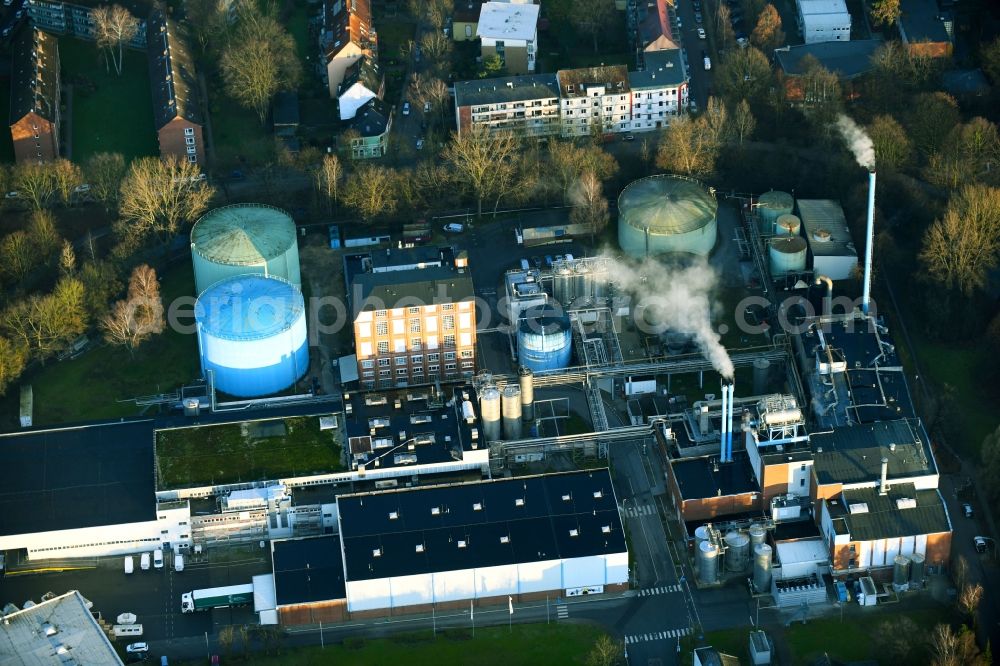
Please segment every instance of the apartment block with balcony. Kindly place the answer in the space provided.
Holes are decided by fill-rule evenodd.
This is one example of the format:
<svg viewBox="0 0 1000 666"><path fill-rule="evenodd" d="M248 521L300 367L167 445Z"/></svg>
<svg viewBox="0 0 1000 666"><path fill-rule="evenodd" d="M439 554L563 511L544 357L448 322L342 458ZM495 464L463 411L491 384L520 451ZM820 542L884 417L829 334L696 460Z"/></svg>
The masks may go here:
<svg viewBox="0 0 1000 666"><path fill-rule="evenodd" d="M473 284L469 275L450 266L359 274L351 281L351 297L354 315L354 332L359 381L364 389L384 389L393 387L468 380L476 371L476 313Z"/></svg>
<svg viewBox="0 0 1000 666"><path fill-rule="evenodd" d="M560 94L561 135L568 138L596 133L605 134L630 130L632 118L632 98L628 72L625 66L617 65L557 71L557 77Z"/></svg>
<svg viewBox="0 0 1000 666"><path fill-rule="evenodd" d="M49 0L31 0L24 5L35 27L53 33L91 41L96 39L95 25L92 13L95 7L85 5ZM140 0L124 3L127 9L139 18L137 32L127 44L131 48L143 50L147 48L147 25L143 18L149 11L149 4Z"/></svg>
<svg viewBox="0 0 1000 666"><path fill-rule="evenodd" d="M679 49L644 53L645 66L643 70L635 72L629 72L628 77L631 94L631 121L629 129L633 131L651 131L668 126L671 119L687 107L688 99L688 83Z"/></svg>
<svg viewBox="0 0 1000 666"><path fill-rule="evenodd" d="M506 2L485 2L482 6L475 34L481 39L481 54L484 59L494 56L499 56L507 73L512 75L533 73L536 69L537 48L538 44L537 29L540 7L533 4L518 4Z"/></svg>
<svg viewBox="0 0 1000 666"><path fill-rule="evenodd" d="M372 24L371 6L369 0L325 0L322 14L323 24L319 41L321 60L331 99L336 97L349 68L365 55L377 62L378 56L378 39Z"/></svg>
<svg viewBox="0 0 1000 666"><path fill-rule="evenodd" d="M508 130L522 137L537 137L558 135L560 131L559 87L555 73L458 82L455 85L455 110L458 133L466 132L475 127L485 127L492 131Z"/></svg>

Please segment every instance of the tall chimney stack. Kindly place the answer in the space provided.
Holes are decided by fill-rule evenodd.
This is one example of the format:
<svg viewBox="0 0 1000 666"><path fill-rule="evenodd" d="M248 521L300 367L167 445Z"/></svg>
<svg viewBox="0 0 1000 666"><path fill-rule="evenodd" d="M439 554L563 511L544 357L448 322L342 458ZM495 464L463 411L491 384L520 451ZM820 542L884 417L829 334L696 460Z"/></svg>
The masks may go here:
<svg viewBox="0 0 1000 666"><path fill-rule="evenodd" d="M734 416L734 383L730 382L728 386L729 393L728 404L729 411L726 419L727 423L727 461L732 462L732 431Z"/></svg>
<svg viewBox="0 0 1000 666"><path fill-rule="evenodd" d="M727 410L728 388L724 379L721 385L721 394L722 398L721 409L720 440L720 462L727 462L727 445L726 447L727 438L726 434L727 428Z"/></svg>
<svg viewBox="0 0 1000 666"><path fill-rule="evenodd" d="M881 460L881 474L879 490L879 494L883 496L887 494L888 489L887 482L887 478L888 458L884 457Z"/></svg>
<svg viewBox="0 0 1000 666"><path fill-rule="evenodd" d="M874 233L874 217L876 173L873 168L869 172L869 184L866 223L866 237L862 303L863 314L868 314L869 310L871 285L871 276L873 257Z"/></svg>

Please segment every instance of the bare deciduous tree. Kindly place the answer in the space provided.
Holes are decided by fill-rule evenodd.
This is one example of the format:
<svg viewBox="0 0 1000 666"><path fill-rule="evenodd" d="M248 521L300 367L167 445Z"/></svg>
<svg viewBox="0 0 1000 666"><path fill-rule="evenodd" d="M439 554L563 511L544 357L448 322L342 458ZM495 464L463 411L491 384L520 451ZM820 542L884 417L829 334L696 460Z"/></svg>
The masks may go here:
<svg viewBox="0 0 1000 666"><path fill-rule="evenodd" d="M695 119L685 115L674 118L663 133L657 154L656 165L664 170L687 175L698 176L714 173L725 126L725 118L721 109L715 109L714 99L710 98L709 105L713 111Z"/></svg>
<svg viewBox="0 0 1000 666"><path fill-rule="evenodd" d="M581 35L592 38L595 54L599 51L598 37L606 30L613 20L615 12L613 0L575 0L570 18L572 24Z"/></svg>
<svg viewBox="0 0 1000 666"><path fill-rule="evenodd" d="M65 159L59 159L48 165L52 173L52 177L55 189L62 203L66 205L71 205L74 200L74 190L84 182L82 171L78 165Z"/></svg>
<svg viewBox="0 0 1000 666"><path fill-rule="evenodd" d="M741 99L759 100L771 86L772 74L770 63L762 51L754 47L730 49L720 60L715 79L725 98L731 103Z"/></svg>
<svg viewBox="0 0 1000 666"><path fill-rule="evenodd" d="M395 172L383 166L363 165L356 170L346 181L343 194L343 202L358 213L366 222L382 215L390 215L395 212L398 205L398 191Z"/></svg>
<svg viewBox="0 0 1000 666"><path fill-rule="evenodd" d="M85 164L84 173L90 185L90 193L95 199L103 204L106 210L111 211L117 207L121 189L121 184L126 172L126 164L123 156L118 153L101 152L91 156Z"/></svg>
<svg viewBox="0 0 1000 666"><path fill-rule="evenodd" d="M33 208L38 209L46 208L52 204L57 192L57 188L51 163L23 162L14 168L13 178L14 186L22 198L30 202Z"/></svg>
<svg viewBox="0 0 1000 666"><path fill-rule="evenodd" d="M753 133L756 127L756 121L749 104L744 98L737 104L733 118L732 124L734 133L741 146Z"/></svg>
<svg viewBox="0 0 1000 666"><path fill-rule="evenodd" d="M148 157L133 161L121 185L119 205L121 220L114 225L119 238L135 247L142 245L151 236L166 244L181 228L182 224L194 220L204 212L215 191L202 180L200 168L195 164L175 158L163 159Z"/></svg>
<svg viewBox="0 0 1000 666"><path fill-rule="evenodd" d="M978 609L983 596L984 591L982 585L978 584L967 584L963 586L959 595L958 602L960 609L972 620L974 625L976 622Z"/></svg>
<svg viewBox="0 0 1000 666"><path fill-rule="evenodd" d="M314 183L318 194L327 204L328 212L332 213L333 208L338 199L340 182L343 174L343 170L338 157L332 154L326 154L314 175Z"/></svg>
<svg viewBox="0 0 1000 666"><path fill-rule="evenodd" d="M871 7L871 15L875 22L882 25L887 26L894 24L901 14L900 0L873 0Z"/></svg>
<svg viewBox="0 0 1000 666"><path fill-rule="evenodd" d="M55 226L55 217L47 210L32 211L26 230L30 241L34 245L36 258L41 261L47 261L60 247L62 240Z"/></svg>
<svg viewBox="0 0 1000 666"><path fill-rule="evenodd" d="M584 225L589 228L592 238L606 227L609 220L608 203L603 191L602 182L590 171L583 173L570 195L574 206L570 213L571 222Z"/></svg>
<svg viewBox="0 0 1000 666"><path fill-rule="evenodd" d="M228 660L232 655L232 650L234 639L234 627L231 625L226 625L219 630L218 637L218 641L226 655Z"/></svg>
<svg viewBox="0 0 1000 666"><path fill-rule="evenodd" d="M551 139L549 143L547 176L553 177L558 184L565 200L569 199L572 187L578 182L583 173L590 172L601 182L608 180L617 172L619 166L615 158L600 147L592 144L578 145L571 141L562 141Z"/></svg>
<svg viewBox="0 0 1000 666"><path fill-rule="evenodd" d="M963 625L957 633L949 625L939 624L933 629L930 639L930 645L932 657L931 666L988 666L989 660L981 654L976 642L974 633Z"/></svg>
<svg viewBox="0 0 1000 666"><path fill-rule="evenodd" d="M0 336L0 395L5 394L8 387L20 377L27 363L28 355L26 348L21 343Z"/></svg>
<svg viewBox="0 0 1000 666"><path fill-rule="evenodd" d="M17 230L0 239L0 271L14 282L21 282L24 278L37 264L37 251L27 232L23 230Z"/></svg>
<svg viewBox="0 0 1000 666"><path fill-rule="evenodd" d="M158 279L155 270L144 264L135 268L130 279L126 298L114 304L109 313L102 319L101 324L107 341L112 344L124 346L132 353L142 342L164 330L164 307L160 296Z"/></svg>
<svg viewBox="0 0 1000 666"><path fill-rule="evenodd" d="M586 658L586 662L588 666L617 666L622 663L624 659L625 649L624 644L619 640L615 640L606 634L602 634L595 642Z"/></svg>
<svg viewBox="0 0 1000 666"><path fill-rule="evenodd" d="M486 128L476 126L469 131L454 135L442 154L444 159L452 165L458 177L471 189L477 200L477 215L482 216L482 205L484 200L494 198L509 175L506 171L517 168L514 162L520 143L511 132L503 131L492 133Z"/></svg>
<svg viewBox="0 0 1000 666"><path fill-rule="evenodd" d="M294 39L272 15L260 13L253 4L247 2L240 14L238 27L223 52L220 65L227 93L241 105L256 112L262 125L266 122L270 102L274 95L281 90L294 90L301 76L301 64L298 58Z"/></svg>
<svg viewBox="0 0 1000 666"><path fill-rule="evenodd" d="M943 217L932 224L925 234L919 257L926 273L932 280L949 289L955 288L967 296L985 285L987 276L996 265L1000 256L1000 188L993 188L981 185L967 185L952 198Z"/></svg>
<svg viewBox="0 0 1000 666"><path fill-rule="evenodd" d="M77 268L77 260L75 251L72 243L67 240L63 240L59 260L59 268L61 276L71 276L75 275Z"/></svg>
<svg viewBox="0 0 1000 666"><path fill-rule="evenodd" d="M91 12L95 36L98 47L107 49L118 75L121 75L123 66L123 47L135 37L139 28L139 20L123 7L118 5L105 5L94 8Z"/></svg>
<svg viewBox="0 0 1000 666"><path fill-rule="evenodd" d="M904 167L910 162L912 155L912 144L904 128L890 115L878 115L873 118L867 130L873 142L876 158L876 163L880 169L892 169Z"/></svg>
<svg viewBox="0 0 1000 666"><path fill-rule="evenodd" d="M62 278L51 293L46 295L33 295L11 306L0 318L9 335L31 350L35 357L43 361L65 347L68 342L86 330L87 316L84 304L84 288L82 283L74 278Z"/></svg>

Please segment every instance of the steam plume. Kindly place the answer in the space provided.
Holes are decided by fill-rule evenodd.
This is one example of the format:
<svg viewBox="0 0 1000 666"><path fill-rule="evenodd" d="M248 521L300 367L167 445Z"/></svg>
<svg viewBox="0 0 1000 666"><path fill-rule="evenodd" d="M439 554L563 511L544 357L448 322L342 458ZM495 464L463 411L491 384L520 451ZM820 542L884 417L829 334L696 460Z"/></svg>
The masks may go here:
<svg viewBox="0 0 1000 666"><path fill-rule="evenodd" d="M716 283L717 277L713 269L703 260L685 267L670 267L650 258L637 266L609 257L609 269L616 284L634 295L637 308L654 308L664 328L690 337L723 378L732 380L735 369L726 350L720 341L720 336L712 327L711 314L713 303L711 293Z"/></svg>
<svg viewBox="0 0 1000 666"><path fill-rule="evenodd" d="M875 154L872 140L862 128L852 119L845 115L840 115L836 122L836 127L847 144L859 165L867 169L872 169L875 165Z"/></svg>

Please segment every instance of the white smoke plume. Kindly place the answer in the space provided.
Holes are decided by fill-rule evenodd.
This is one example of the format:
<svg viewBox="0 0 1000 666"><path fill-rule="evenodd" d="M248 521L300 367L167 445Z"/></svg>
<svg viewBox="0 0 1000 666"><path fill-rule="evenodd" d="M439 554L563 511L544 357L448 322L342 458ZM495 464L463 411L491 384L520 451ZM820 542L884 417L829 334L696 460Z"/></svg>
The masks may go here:
<svg viewBox="0 0 1000 666"><path fill-rule="evenodd" d="M734 373L733 363L712 326L711 314L714 303L712 292L718 279L715 272L703 259L684 267L671 267L651 258L637 265L628 264L618 258L608 257L610 262L609 271L615 284L633 295L637 321L645 310L652 310L660 321L662 328L690 337L723 378L732 380Z"/></svg>
<svg viewBox="0 0 1000 666"><path fill-rule="evenodd" d="M859 165L869 170L875 167L875 153L872 141L863 128L858 125L854 120L845 115L840 115L836 122L836 127L847 144Z"/></svg>

